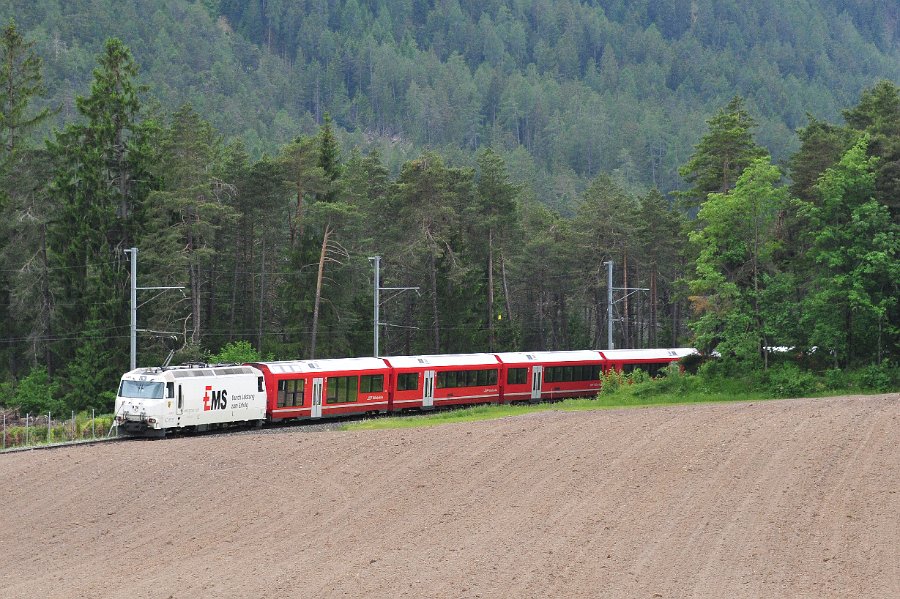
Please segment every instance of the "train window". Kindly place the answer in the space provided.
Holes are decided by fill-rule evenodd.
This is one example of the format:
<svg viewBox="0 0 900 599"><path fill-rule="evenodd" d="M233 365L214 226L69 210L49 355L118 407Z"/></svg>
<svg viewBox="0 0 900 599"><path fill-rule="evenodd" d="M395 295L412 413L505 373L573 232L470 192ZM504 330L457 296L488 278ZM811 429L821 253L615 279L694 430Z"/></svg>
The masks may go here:
<svg viewBox="0 0 900 599"><path fill-rule="evenodd" d="M289 380L279 380L277 392L277 407L289 407L302 406L304 402L305 379L293 379Z"/></svg>
<svg viewBox="0 0 900 599"><path fill-rule="evenodd" d="M264 392L264 378L262 377L258 377L258 392Z"/></svg>
<svg viewBox="0 0 900 599"><path fill-rule="evenodd" d="M383 375L364 375L360 377L360 393L377 393L383 391Z"/></svg>
<svg viewBox="0 0 900 599"><path fill-rule="evenodd" d="M628 374L634 371L637 365L633 364L624 364L622 370L623 374Z"/></svg>
<svg viewBox="0 0 900 599"><path fill-rule="evenodd" d="M498 371L496 370L489 370L488 373L488 385L496 385L498 380Z"/></svg>
<svg viewBox="0 0 900 599"><path fill-rule="evenodd" d="M526 382L527 374L527 368L510 368L508 372L507 384L513 385L516 384L523 384Z"/></svg>
<svg viewBox="0 0 900 599"><path fill-rule="evenodd" d="M167 382L166 387L166 396L169 400L170 399L174 398L174 382Z"/></svg>
<svg viewBox="0 0 900 599"><path fill-rule="evenodd" d="M305 379L298 379L294 381L294 384L292 402L292 406L301 406L304 404L305 386Z"/></svg>
<svg viewBox="0 0 900 599"><path fill-rule="evenodd" d="M277 387L277 407L284 407L285 405L286 392L285 389L286 385L286 381L279 379Z"/></svg>
<svg viewBox="0 0 900 599"><path fill-rule="evenodd" d="M485 386L489 384L488 381L489 371L485 370L482 370L477 372L477 386Z"/></svg>
<svg viewBox="0 0 900 599"><path fill-rule="evenodd" d="M397 390L399 391L418 390L418 380L419 378L418 373L412 372L414 373L404 373L398 374L397 381Z"/></svg>
<svg viewBox="0 0 900 599"><path fill-rule="evenodd" d="M358 395L358 377L353 376L347 377L328 377L327 382L327 394L326 403L330 404L339 403L348 403L357 401Z"/></svg>
<svg viewBox="0 0 900 599"><path fill-rule="evenodd" d="M573 377L574 373L573 371L573 367L569 366L565 366L563 373L563 382L569 382L573 381Z"/></svg>
<svg viewBox="0 0 900 599"><path fill-rule="evenodd" d="M483 385L484 383L478 381L485 379L485 374L486 374L484 370L470 370L466 376L466 387L476 387L479 385Z"/></svg>
<svg viewBox="0 0 900 599"><path fill-rule="evenodd" d="M663 366L662 364L646 364L648 374L652 377L656 377Z"/></svg>

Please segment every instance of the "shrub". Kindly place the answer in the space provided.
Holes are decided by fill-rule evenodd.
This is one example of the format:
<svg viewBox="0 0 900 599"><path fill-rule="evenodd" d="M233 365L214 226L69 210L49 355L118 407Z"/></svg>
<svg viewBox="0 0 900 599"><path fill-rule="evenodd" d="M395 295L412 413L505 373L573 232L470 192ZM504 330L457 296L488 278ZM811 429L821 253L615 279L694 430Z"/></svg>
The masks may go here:
<svg viewBox="0 0 900 599"><path fill-rule="evenodd" d="M649 373L639 368L637 368L629 374L627 378L630 383L635 384L641 384L651 380Z"/></svg>
<svg viewBox="0 0 900 599"><path fill-rule="evenodd" d="M825 389L830 390L834 390L846 388L851 384L845 372L838 368L832 368L824 371L821 379Z"/></svg>
<svg viewBox="0 0 900 599"><path fill-rule="evenodd" d="M890 365L886 360L879 364L868 365L856 372L854 377L856 386L863 390L871 390L881 392L886 392L898 388L898 379L900 379L900 368Z"/></svg>
<svg viewBox="0 0 900 599"><path fill-rule="evenodd" d="M262 355L247 341L235 341L224 346L219 353L210 356L210 362L215 363L237 363L258 362L262 361Z"/></svg>
<svg viewBox="0 0 900 599"><path fill-rule="evenodd" d="M604 395L606 396L613 395L621 391L627 382L626 376L622 374L614 369L611 369L601 375L601 384L600 395Z"/></svg>
<svg viewBox="0 0 900 599"><path fill-rule="evenodd" d="M809 394L817 389L817 379L812 373L801 371L799 367L791 363L786 363L770 368L764 375L768 382L768 389L778 397L794 397Z"/></svg>
<svg viewBox="0 0 900 599"><path fill-rule="evenodd" d="M711 359L707 356L702 355L698 353L693 353L682 358L679 362L684 371L690 374L696 374L702 365Z"/></svg>
<svg viewBox="0 0 900 599"><path fill-rule="evenodd" d="M50 380L46 367L36 366L20 382L11 403L18 408L21 414L44 414L48 412L60 414L65 410L64 404L58 397L60 387L58 383Z"/></svg>

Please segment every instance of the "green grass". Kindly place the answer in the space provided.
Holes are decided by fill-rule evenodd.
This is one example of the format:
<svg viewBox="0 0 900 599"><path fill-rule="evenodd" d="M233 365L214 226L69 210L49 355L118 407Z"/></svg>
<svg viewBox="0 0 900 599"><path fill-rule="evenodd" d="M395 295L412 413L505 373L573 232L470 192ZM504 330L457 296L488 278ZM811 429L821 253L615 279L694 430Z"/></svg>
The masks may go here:
<svg viewBox="0 0 900 599"><path fill-rule="evenodd" d="M739 396L719 392L717 393L695 393L682 396L674 394L640 398L634 397L624 393L590 399L571 399L558 402L520 405L481 405L473 407L443 410L414 416L396 417L386 417L345 424L341 430L371 430L426 427L452 423L473 422L550 411L574 412L620 408L684 404L741 401L755 401L773 399L770 395L762 393L744 393Z"/></svg>
<svg viewBox="0 0 900 599"><path fill-rule="evenodd" d="M345 424L341 428L348 431L427 427L453 423L473 422L550 411L563 411L567 412L653 406L744 401L761 401L784 398L769 390L754 391L749 381L721 379L707 380L701 377L679 376L631 385L626 383L613 393L601 394L595 398L573 399L550 403L507 405L481 405L473 407L442 410L418 415L401 417L389 416ZM865 393L857 388L819 389L799 394L805 397L823 397Z"/></svg>
<svg viewBox="0 0 900 599"><path fill-rule="evenodd" d="M24 447L29 447L76 441L98 440L105 438L113 419L113 414L97 415L93 423L89 414L80 413L76 415L74 423L71 419L53 422L49 431L49 438L46 421L30 424L26 432L26 427L19 424L6 426L5 439L2 439L5 430L0 429L0 451Z"/></svg>

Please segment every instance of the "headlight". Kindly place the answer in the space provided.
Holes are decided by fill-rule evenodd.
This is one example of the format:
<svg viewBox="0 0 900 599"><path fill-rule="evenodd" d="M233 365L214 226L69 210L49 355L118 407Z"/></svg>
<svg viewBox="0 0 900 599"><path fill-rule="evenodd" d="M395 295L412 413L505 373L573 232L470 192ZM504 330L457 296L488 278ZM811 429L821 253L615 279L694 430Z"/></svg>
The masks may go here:
<svg viewBox="0 0 900 599"><path fill-rule="evenodd" d="M150 424L154 424L158 421L154 418L148 418L147 421Z"/></svg>

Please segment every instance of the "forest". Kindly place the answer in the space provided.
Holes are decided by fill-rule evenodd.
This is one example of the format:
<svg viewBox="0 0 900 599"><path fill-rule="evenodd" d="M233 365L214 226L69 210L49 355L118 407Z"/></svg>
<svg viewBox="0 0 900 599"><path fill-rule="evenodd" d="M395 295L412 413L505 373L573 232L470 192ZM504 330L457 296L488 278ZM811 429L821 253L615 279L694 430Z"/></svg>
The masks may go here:
<svg viewBox="0 0 900 599"><path fill-rule="evenodd" d="M400 119L395 96L350 117L353 107L330 96L329 67L309 57L338 51L296 36L340 29L345 44L379 35L395 38L389 14L364 34L355 28L388 10L381 2L286 3L276 19L250 11L257 3L202 3L190 9L219 17L267 56L299 66L319 64L314 103L301 106L306 123L286 122L285 134L266 141L219 124L201 94L175 102L146 79L128 44L109 37L94 56L90 78L67 104L56 103L41 36L29 37L14 19L4 23L0 50L0 402L25 409L79 410L110 407L118 376L128 368L130 264L126 249L138 247L138 286L179 288L139 291L138 364L160 364L173 349L176 361L215 359L222 350L244 342L262 357L278 359L372 355L372 256L380 255L383 287L418 287L418 292L388 293L382 298L382 355L530 349L604 348L607 328L606 261L615 263L615 287L644 289L615 302L615 347L695 346L746 368L766 369L776 347L792 348L809 369L837 369L897 363L900 332L900 204L900 91L889 63L847 103L825 109L836 118L800 117L788 127L784 113L764 109L738 86L723 83L690 136L690 119L677 121L689 141L683 154L645 154L624 169L621 148L592 134L565 150L590 124L554 109L555 126L535 123L532 113L506 121L475 104L468 117L464 103L433 104L417 129L408 103ZM400 2L392 10L410 6L403 22L416 23L399 44L419 66L434 57L433 84L458 93L484 64L509 64L510 78L522 67L538 81L565 87L560 65L575 64L586 82L581 52L598 44L575 40L573 57L541 65L539 42L565 33L523 31L523 55L511 54L507 42L498 60L458 51L486 35L451 40L469 29L441 24L435 14L456 6L455 23L486 22L525 6L575 10L571 18L584 23L593 3L530 3ZM632 142L628 127L610 127L612 121L653 126L599 97L597 112L575 86L558 93L589 119L608 112L606 131ZM648 5L607 3L608 23L653 24L659 20ZM886 58L896 49L896 29L867 31L866 51ZM690 2L687 21L655 35L682 44L706 5ZM291 7L302 7L329 25L291 24ZM245 119L264 112L258 103L235 104ZM342 19L355 4L362 20ZM361 93L342 71L341 84ZM538 30L545 19L525 19ZM782 123L767 133L761 123ZM308 94L311 82L294 82ZM453 64L464 77L452 80Z"/></svg>

